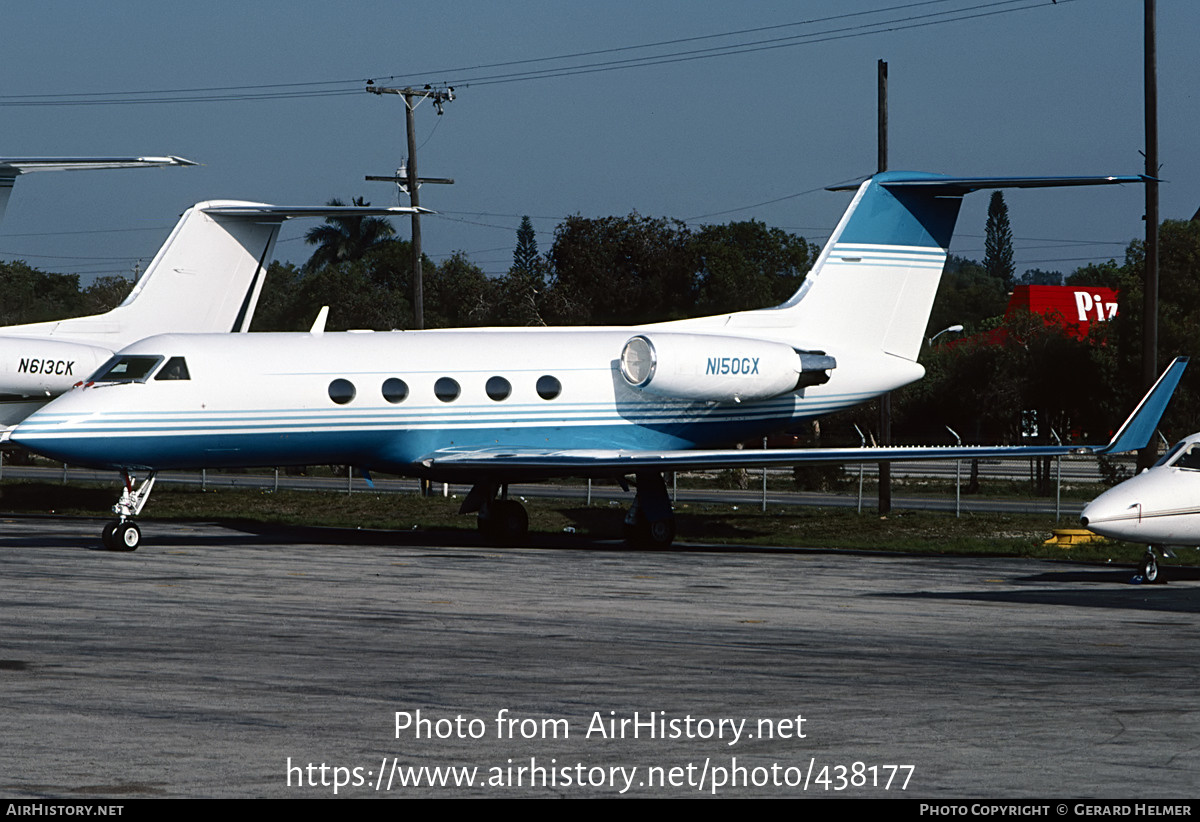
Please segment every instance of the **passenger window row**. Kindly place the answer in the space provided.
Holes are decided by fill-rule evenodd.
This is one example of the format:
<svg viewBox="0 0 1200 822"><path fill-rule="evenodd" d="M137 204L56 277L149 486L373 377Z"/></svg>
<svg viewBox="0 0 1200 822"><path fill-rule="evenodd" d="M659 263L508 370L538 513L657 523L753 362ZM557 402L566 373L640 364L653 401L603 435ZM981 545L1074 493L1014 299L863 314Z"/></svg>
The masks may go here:
<svg viewBox="0 0 1200 822"><path fill-rule="evenodd" d="M333 402L340 405L348 404L356 398L357 389L351 381L343 378L337 378L329 384L328 395ZM410 393L407 383L400 378L389 378L382 383L381 394L386 401L393 404L398 404L406 400ZM450 377L441 377L434 384L434 394L438 400L447 403L457 400L462 392L458 381ZM485 392L490 399L498 402L506 400L512 394L512 386L508 379L500 376L492 376L485 382ZM543 375L537 379L535 388L539 396L545 400L553 400L559 396L562 389L561 383L555 376Z"/></svg>

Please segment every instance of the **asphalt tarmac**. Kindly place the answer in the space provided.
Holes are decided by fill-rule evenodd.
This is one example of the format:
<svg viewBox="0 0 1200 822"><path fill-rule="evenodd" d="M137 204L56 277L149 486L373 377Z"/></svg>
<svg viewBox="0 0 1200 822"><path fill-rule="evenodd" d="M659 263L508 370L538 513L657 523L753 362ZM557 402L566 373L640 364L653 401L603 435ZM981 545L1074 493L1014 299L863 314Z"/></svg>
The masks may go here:
<svg viewBox="0 0 1200 822"><path fill-rule="evenodd" d="M248 533L212 525L144 524L144 546L133 554L99 549L99 521L63 519L0 519L0 794L10 799L117 800L152 797L842 796L921 799L1076 798L1193 798L1200 792L1200 707L1196 702L1200 624L1200 579L1181 571L1166 585L1130 585L1131 569L1026 560L899 556L856 552L707 550L695 545L649 554L563 534L530 548L494 549L460 538L310 529Z"/></svg>

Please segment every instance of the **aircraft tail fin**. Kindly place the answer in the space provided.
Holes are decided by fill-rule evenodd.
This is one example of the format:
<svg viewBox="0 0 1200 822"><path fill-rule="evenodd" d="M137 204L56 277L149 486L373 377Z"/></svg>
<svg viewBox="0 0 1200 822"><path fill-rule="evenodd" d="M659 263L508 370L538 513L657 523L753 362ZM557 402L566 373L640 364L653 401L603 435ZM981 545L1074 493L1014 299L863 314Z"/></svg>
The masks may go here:
<svg viewBox="0 0 1200 822"><path fill-rule="evenodd" d="M170 332L226 332L247 330L283 218L264 215L253 217L225 216L218 210L223 207L249 207L257 204L228 201L207 201L188 208L124 302L102 318L135 330L138 337Z"/></svg>
<svg viewBox="0 0 1200 822"><path fill-rule="evenodd" d="M856 194L798 292L777 308L737 315L732 325L795 328L789 340L800 347L832 351L837 342L856 348L875 350L916 362L964 194L983 189L1047 187L1109 184L1146 181L1146 177L958 178L925 172L884 172L854 186L834 186L830 190L856 190Z"/></svg>
<svg viewBox="0 0 1200 822"><path fill-rule="evenodd" d="M46 333L109 341L116 346L161 333L242 332L248 331L282 221L294 217L393 215L413 213L411 208L342 206L282 206L240 201L206 201L192 206L184 214L123 303L106 314L47 324ZM26 333L39 330L31 325L22 330Z"/></svg>

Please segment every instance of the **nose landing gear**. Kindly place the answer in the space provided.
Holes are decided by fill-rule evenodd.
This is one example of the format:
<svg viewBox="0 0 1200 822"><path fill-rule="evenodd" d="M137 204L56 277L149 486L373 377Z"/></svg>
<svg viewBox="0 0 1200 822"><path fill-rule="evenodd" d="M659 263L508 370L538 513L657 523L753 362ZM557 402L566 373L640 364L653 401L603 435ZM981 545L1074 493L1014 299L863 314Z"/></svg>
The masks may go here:
<svg viewBox="0 0 1200 822"><path fill-rule="evenodd" d="M139 547L141 540L140 527L131 519L139 513L147 502L157 475L153 472L137 487L137 481L126 471L122 471L124 487L120 498L111 510L118 515L118 519L105 525L102 531L102 543L106 549L114 551L134 551Z"/></svg>

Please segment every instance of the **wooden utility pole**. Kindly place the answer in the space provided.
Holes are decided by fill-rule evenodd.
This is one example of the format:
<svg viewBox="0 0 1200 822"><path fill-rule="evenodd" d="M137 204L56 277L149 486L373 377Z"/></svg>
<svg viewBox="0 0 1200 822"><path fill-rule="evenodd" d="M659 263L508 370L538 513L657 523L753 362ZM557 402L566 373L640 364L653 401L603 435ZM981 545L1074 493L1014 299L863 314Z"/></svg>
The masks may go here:
<svg viewBox="0 0 1200 822"><path fill-rule="evenodd" d="M887 63L881 59L878 61L877 94L877 174L887 170L888 162L887 83L888 78ZM892 504L890 462L879 462L878 467L878 511L881 516L888 515ZM891 394L887 393L880 396L879 446L887 446L891 444Z"/></svg>
<svg viewBox="0 0 1200 822"><path fill-rule="evenodd" d="M406 177L383 177L367 176L366 180L391 180L399 183L402 188L406 188L412 208L419 208L419 186L422 182L441 183L453 183L453 179L441 178L420 178L417 171L415 124L414 110L424 99L430 99L437 110L438 116L442 115L444 103L454 100L453 88L435 89L427 85L421 90L378 87L372 84L365 87L368 92L376 94L395 94L403 96L406 108L407 158L405 167ZM423 283L420 211L414 211L411 216L413 281L412 290L414 330L424 329L423 314Z"/></svg>
<svg viewBox="0 0 1200 822"><path fill-rule="evenodd" d="M1149 179L1145 185L1145 219L1146 242L1144 266L1143 338L1142 353L1142 379L1145 386L1152 386L1157 377L1158 315L1159 222L1157 107L1156 57L1156 17L1155 0L1144 0L1144 60L1145 174ZM1138 470L1148 468L1157 461L1157 442L1153 441L1138 453Z"/></svg>

